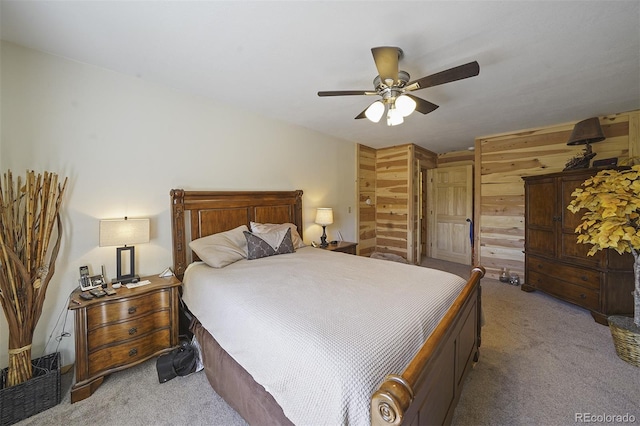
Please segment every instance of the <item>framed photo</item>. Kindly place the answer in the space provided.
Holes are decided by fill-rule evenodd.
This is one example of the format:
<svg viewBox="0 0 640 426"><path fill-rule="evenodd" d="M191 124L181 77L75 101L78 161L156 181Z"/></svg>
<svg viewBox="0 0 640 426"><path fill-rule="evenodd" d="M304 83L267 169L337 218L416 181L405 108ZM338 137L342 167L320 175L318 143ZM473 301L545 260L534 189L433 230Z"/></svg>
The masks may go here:
<svg viewBox="0 0 640 426"><path fill-rule="evenodd" d="M95 275L93 276L88 276L79 279L80 286L82 291L85 291L97 288L102 288L103 285L106 284L103 275Z"/></svg>

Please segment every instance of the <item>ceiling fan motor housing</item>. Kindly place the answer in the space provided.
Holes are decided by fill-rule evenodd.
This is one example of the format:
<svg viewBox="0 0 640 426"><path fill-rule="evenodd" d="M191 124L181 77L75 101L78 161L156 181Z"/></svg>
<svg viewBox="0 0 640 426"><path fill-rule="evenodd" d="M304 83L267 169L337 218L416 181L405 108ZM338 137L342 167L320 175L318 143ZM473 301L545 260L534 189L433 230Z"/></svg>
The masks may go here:
<svg viewBox="0 0 640 426"><path fill-rule="evenodd" d="M394 87L401 88L407 84L410 79L410 75L405 71L399 70L398 72L398 76L397 80L393 84L389 85L382 81L379 75L374 78L373 83L374 87L376 91L380 91L386 88Z"/></svg>

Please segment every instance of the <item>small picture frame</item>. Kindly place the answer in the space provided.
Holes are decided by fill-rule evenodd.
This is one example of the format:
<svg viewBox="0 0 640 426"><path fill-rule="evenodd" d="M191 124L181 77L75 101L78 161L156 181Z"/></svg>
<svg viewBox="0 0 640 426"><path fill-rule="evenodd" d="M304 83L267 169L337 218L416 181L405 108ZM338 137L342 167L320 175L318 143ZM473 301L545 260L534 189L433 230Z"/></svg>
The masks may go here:
<svg viewBox="0 0 640 426"><path fill-rule="evenodd" d="M89 279L91 283L92 286L97 287L102 287L106 285L105 279L104 278L102 274L98 274L100 275L95 275L90 277Z"/></svg>
<svg viewBox="0 0 640 426"><path fill-rule="evenodd" d="M102 288L102 286L106 283L102 274L98 275L81 277L79 280L80 287L82 291L86 291L98 288Z"/></svg>

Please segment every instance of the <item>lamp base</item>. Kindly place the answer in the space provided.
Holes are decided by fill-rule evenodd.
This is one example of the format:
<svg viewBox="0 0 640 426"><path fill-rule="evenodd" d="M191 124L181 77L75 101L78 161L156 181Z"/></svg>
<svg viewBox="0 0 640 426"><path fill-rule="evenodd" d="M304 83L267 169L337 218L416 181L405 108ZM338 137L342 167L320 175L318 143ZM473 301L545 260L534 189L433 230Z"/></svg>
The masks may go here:
<svg viewBox="0 0 640 426"><path fill-rule="evenodd" d="M326 225L323 225L323 233L321 237L321 242L320 247L325 248L328 246L327 240L326 229Z"/></svg>
<svg viewBox="0 0 640 426"><path fill-rule="evenodd" d="M567 162L563 171L578 169L589 168L589 164L591 159L597 155L592 152L591 144L587 143L582 154L583 155L578 155L572 158Z"/></svg>
<svg viewBox="0 0 640 426"><path fill-rule="evenodd" d="M112 284L119 283L124 284L122 285L134 282L138 282L141 278L137 275L133 275L135 276L131 276L116 278L112 279Z"/></svg>

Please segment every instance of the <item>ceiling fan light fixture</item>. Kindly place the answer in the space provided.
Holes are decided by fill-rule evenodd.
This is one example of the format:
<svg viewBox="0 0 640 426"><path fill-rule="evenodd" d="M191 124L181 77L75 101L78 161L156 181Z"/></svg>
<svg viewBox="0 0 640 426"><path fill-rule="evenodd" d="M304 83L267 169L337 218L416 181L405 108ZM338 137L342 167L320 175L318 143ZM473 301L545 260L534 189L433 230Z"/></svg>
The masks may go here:
<svg viewBox="0 0 640 426"><path fill-rule="evenodd" d="M387 117L387 125L389 126L393 126L401 124L404 122L403 116L401 112L396 108L394 104L391 104L389 108L388 114Z"/></svg>
<svg viewBox="0 0 640 426"><path fill-rule="evenodd" d="M479 75L479 65L477 61L471 62L411 81L410 74L399 69L399 61L403 56L403 52L400 48L391 46L380 46L371 49L378 74L373 80L374 90L354 90L318 91L318 97L333 96L377 95L383 99L379 102L374 102L356 116L356 120L366 118L375 123L379 122L386 109L387 119L387 125L393 126L404 123L404 118L417 111L424 115L435 111L439 106L426 100L408 93L414 91L461 80Z"/></svg>
<svg viewBox="0 0 640 426"><path fill-rule="evenodd" d="M371 121L375 123L378 123L383 115L385 110L385 107L382 101L375 101L367 108L365 112L365 116Z"/></svg>
<svg viewBox="0 0 640 426"><path fill-rule="evenodd" d="M406 95L401 95L396 99L395 104L397 110L401 113L403 117L407 117L413 112L415 111L417 105L415 101L410 97Z"/></svg>

